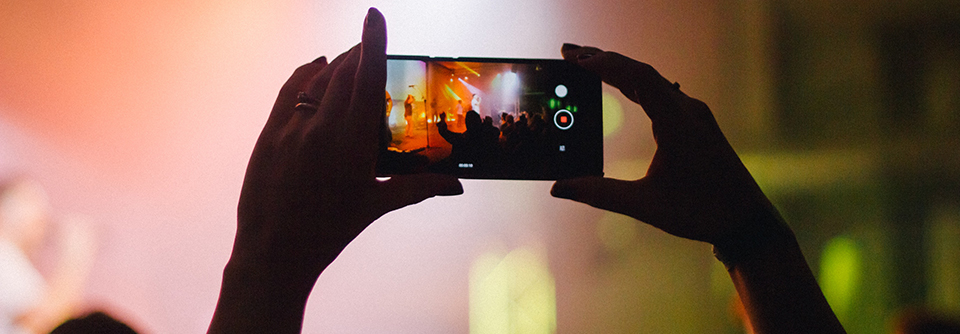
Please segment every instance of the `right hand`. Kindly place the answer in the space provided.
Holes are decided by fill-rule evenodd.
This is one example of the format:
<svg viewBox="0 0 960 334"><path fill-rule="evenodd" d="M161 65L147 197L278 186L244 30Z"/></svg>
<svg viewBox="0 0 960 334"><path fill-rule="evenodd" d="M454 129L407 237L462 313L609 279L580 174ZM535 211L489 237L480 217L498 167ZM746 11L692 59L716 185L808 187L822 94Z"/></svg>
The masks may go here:
<svg viewBox="0 0 960 334"><path fill-rule="evenodd" d="M596 48L565 44L562 49L563 58L599 75L603 81L619 89L630 100L641 105L651 121L657 148L645 177L632 181L593 177L557 181L550 192L553 196L577 201L599 208L628 215L676 236L707 242L722 247L742 247L761 231L779 231L786 226L728 142L706 104L683 93L649 65L613 52L606 52Z"/></svg>

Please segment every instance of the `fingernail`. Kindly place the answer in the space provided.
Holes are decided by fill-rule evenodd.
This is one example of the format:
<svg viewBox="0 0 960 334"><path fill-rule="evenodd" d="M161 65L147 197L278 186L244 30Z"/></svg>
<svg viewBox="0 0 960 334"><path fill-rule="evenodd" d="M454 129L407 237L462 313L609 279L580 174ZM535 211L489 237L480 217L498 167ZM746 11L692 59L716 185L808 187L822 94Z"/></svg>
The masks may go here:
<svg viewBox="0 0 960 334"><path fill-rule="evenodd" d="M584 53L577 55L577 60L584 60L588 59L593 56L594 56L594 53L591 53L587 52L589 53Z"/></svg>
<svg viewBox="0 0 960 334"><path fill-rule="evenodd" d="M566 51L574 49L580 48L580 46L575 44L569 43L564 43L562 46L561 51Z"/></svg>
<svg viewBox="0 0 960 334"><path fill-rule="evenodd" d="M374 7L370 7L364 21L364 27L369 27L369 26L371 23L370 16L373 15L376 11L376 9Z"/></svg>

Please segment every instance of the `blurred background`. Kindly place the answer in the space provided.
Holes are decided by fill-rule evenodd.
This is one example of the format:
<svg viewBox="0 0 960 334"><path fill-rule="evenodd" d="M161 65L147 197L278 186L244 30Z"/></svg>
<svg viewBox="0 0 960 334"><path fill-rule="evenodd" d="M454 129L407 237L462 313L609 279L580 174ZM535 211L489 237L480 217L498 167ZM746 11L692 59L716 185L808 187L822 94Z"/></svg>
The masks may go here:
<svg viewBox="0 0 960 334"><path fill-rule="evenodd" d="M51 230L69 230L80 214L93 260L74 260L74 272L84 275L74 312L101 308L147 333L205 332L217 298L222 269L229 256L235 229L235 210L246 162L279 88L296 67L321 55L333 57L358 42L366 9L376 5L387 18L390 54L557 58L562 42L612 49L652 64L689 94L707 102L745 163L794 229L809 263L834 309L850 333L884 333L904 308L915 307L957 315L960 305L960 2L945 0L827 0L475 1L202 1L41 0L0 2L0 180L26 176L44 189ZM320 278L307 310L304 332L353 333L744 333L732 284L706 244L676 238L625 217L549 197L550 182L465 181L464 196L434 199L386 215L362 234ZM641 178L655 147L643 111L605 86L605 172L613 178ZM58 238L47 235L32 263L49 283L56 270Z"/></svg>

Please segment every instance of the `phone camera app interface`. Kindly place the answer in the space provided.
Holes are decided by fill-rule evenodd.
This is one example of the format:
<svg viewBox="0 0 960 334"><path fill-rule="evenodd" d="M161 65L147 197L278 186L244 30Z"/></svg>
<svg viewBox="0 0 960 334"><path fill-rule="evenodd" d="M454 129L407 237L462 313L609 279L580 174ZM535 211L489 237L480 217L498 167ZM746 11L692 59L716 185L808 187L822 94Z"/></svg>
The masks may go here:
<svg viewBox="0 0 960 334"><path fill-rule="evenodd" d="M562 60L493 59L473 58L450 59L408 56L390 56L387 63L384 128L381 142L382 150L378 165L378 176L426 172L449 174L469 178L526 179L553 179L589 175L602 175L602 116L599 78Z"/></svg>

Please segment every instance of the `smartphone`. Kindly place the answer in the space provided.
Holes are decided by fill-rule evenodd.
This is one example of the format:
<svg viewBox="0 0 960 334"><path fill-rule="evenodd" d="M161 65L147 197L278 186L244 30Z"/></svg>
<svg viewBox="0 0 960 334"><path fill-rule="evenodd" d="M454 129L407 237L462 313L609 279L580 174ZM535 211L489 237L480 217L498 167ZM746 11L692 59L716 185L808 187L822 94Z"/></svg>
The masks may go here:
<svg viewBox="0 0 960 334"><path fill-rule="evenodd" d="M520 180L552 180L584 176L603 176L603 146L601 80L598 76L568 62L556 59L454 58L419 56L388 55L384 118L377 169L377 176L388 176L423 172L449 174L462 178Z"/></svg>

